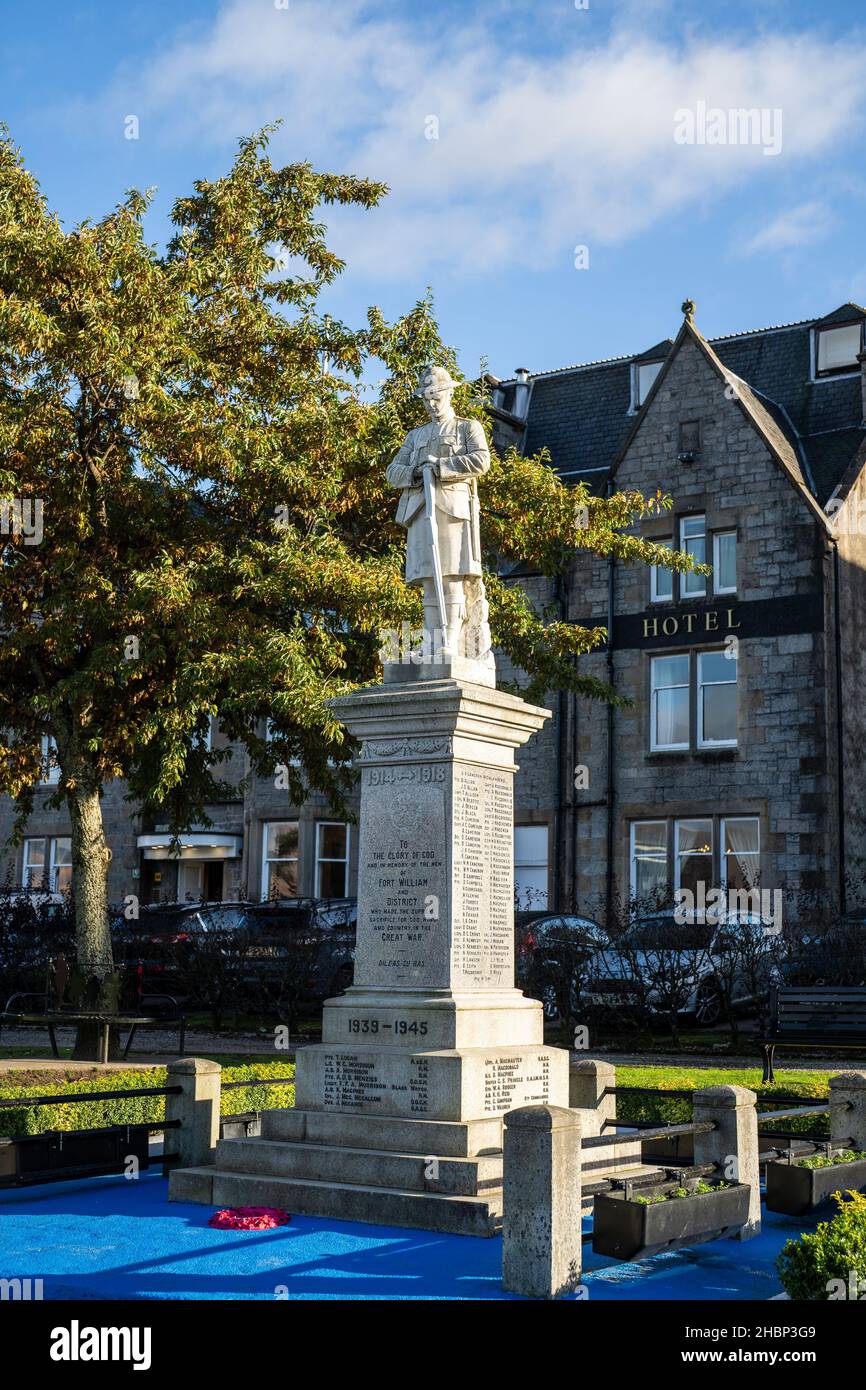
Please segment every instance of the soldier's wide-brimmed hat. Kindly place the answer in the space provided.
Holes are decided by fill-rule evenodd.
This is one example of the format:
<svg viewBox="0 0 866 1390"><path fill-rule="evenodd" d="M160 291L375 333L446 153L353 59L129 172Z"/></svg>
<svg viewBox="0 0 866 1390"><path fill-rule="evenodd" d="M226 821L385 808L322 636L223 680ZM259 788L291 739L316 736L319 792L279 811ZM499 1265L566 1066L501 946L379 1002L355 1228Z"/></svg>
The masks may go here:
<svg viewBox="0 0 866 1390"><path fill-rule="evenodd" d="M424 369L421 375L418 387L414 394L418 397L443 394L457 387L460 383L454 380L446 368L439 366L432 366Z"/></svg>

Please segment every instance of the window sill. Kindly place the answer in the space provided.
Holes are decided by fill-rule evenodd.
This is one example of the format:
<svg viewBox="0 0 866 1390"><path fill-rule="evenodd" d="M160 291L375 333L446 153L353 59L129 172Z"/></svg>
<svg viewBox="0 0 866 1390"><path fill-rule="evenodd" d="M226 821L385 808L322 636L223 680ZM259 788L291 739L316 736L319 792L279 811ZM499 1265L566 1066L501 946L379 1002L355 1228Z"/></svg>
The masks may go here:
<svg viewBox="0 0 866 1390"><path fill-rule="evenodd" d="M649 750L645 755L645 759L649 761L666 761L677 762L686 759L694 759L706 762L720 762L736 760L739 756L740 749L736 746L717 748L700 748L657 750Z"/></svg>

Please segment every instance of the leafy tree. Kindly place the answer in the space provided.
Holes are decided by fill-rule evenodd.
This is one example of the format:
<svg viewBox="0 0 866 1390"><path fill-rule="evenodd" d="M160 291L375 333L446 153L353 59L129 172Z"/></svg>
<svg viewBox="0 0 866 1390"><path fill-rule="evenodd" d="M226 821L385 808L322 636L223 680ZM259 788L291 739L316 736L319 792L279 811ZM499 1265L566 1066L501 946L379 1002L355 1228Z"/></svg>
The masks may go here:
<svg viewBox="0 0 866 1390"><path fill-rule="evenodd" d="M374 308L362 329L331 320L321 310L322 296L344 265L327 247L321 210L335 204L375 207L387 189L361 177L317 173L306 162L276 169L267 155L268 130L243 141L227 175L199 182L173 206L174 236L162 252L144 238L148 195L134 191L110 214L65 231L6 133L0 132L0 496L44 506L43 539L36 545L15 526L3 528L0 574L0 790L17 799L19 836L42 773L40 741L53 738L60 771L55 800L70 811L78 959L81 970L104 981L113 970L107 920L107 847L100 809L101 789L113 778L125 778L131 799L181 831L206 819L206 807L221 795L223 751L208 751L201 735L216 712L229 738L245 743L257 774L286 765L293 797L317 786L337 802L349 784L350 749L326 702L376 675L382 631L420 620L420 598L402 582L403 539L383 472L407 430L425 417L412 393L422 366L436 360L456 371L455 355L439 341L429 297L392 325ZM598 644L603 632L547 621L493 572L493 557L530 559L546 574L562 569L574 547L681 567L688 562L623 531L663 501L628 493L604 501L564 487L541 459L510 455L495 462L481 489L494 640L526 671L529 698L557 686L603 697L606 687L575 672L574 657ZM374 358L388 375L378 399L370 400L361 381ZM484 405L468 382L458 395L458 409L484 417ZM259 732L267 715L277 732L270 743Z"/></svg>

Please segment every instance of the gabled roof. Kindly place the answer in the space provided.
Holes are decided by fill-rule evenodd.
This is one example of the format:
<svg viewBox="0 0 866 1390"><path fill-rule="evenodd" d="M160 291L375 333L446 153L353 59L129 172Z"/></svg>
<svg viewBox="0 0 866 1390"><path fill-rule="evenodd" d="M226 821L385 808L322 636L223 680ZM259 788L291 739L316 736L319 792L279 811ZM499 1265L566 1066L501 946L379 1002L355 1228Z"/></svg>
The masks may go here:
<svg viewBox="0 0 866 1390"><path fill-rule="evenodd" d="M752 418L766 417L767 437L777 436L780 454L790 452L807 491L824 506L865 438L859 372L812 382L812 329L866 317L866 309L846 303L823 318L727 335L702 342L708 345L724 368L751 388ZM616 358L534 375L524 445L527 454L547 447L553 467L569 481L583 480L599 492L639 417L630 413L632 364L639 360L657 360L662 343L633 357Z"/></svg>
<svg viewBox="0 0 866 1390"><path fill-rule="evenodd" d="M691 340L720 381L724 381L727 395L737 405L756 430L792 485L797 488L810 508L826 524L826 516L816 501L808 483L808 465L800 450L796 434L785 413L772 403L764 401L749 384L730 370L694 326L691 317L687 315L664 365L653 383L642 408L636 415L624 445L611 470L610 477L614 476L633 439L640 430L653 400L663 384L683 344Z"/></svg>

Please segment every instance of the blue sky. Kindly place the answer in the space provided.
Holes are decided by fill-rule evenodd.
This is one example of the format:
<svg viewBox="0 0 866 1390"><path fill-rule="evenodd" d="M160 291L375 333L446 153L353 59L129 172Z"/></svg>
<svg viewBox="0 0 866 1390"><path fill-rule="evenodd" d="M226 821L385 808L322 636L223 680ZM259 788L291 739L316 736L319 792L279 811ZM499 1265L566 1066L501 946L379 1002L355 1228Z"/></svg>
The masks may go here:
<svg viewBox="0 0 866 1390"><path fill-rule="evenodd" d="M0 113L66 225L105 212L130 185L159 187L147 231L161 243L173 197L226 168L239 137L281 116L273 157L382 178L393 191L378 211L335 216L331 242L349 264L327 307L350 322L360 322L369 302L395 317L431 286L445 339L457 347L464 372L475 372L482 357L500 377L643 350L676 330L684 297L696 299L698 325L708 336L820 315L849 299L866 303L866 160L866 13L861 0L748 0L334 0L150 0L145 3L0 0ZM696 112L757 107L779 122L776 154L764 143L687 144L674 139L678 111ZM138 118L138 139L125 138L126 117Z"/></svg>

